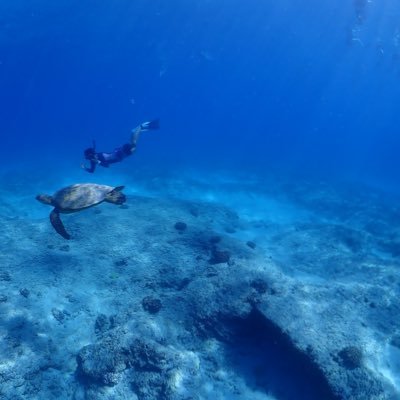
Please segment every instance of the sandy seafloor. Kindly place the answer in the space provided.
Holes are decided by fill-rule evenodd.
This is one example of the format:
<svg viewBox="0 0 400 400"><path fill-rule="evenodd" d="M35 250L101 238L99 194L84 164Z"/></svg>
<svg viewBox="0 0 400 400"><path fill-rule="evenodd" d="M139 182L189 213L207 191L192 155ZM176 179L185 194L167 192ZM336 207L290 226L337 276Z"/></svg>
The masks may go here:
<svg viewBox="0 0 400 400"><path fill-rule="evenodd" d="M78 173L60 178L51 173L7 171L0 177L1 252L0 257L0 399L72 399L76 400L163 399L195 400L208 399L300 400L305 399L400 399L400 204L396 196L363 184L345 183L329 184L319 181L231 176L227 173L176 172L155 178L150 171L125 176L109 169L93 175ZM84 181L126 186L127 202L123 207L106 204L78 213L63 216L63 222L73 238L69 242L57 235L47 219L51 208L37 202L33 197L40 192L50 193L68 184Z"/></svg>

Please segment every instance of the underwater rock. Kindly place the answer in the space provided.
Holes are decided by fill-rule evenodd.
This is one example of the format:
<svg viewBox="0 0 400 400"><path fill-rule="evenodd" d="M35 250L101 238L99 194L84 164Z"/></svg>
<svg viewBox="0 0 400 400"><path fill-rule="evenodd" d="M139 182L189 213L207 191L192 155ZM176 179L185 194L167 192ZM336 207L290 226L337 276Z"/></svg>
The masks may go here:
<svg viewBox="0 0 400 400"><path fill-rule="evenodd" d="M183 290L192 280L192 278L187 276L185 277L183 272L181 275L177 275L174 267L166 264L159 268L160 279L152 282L147 282L146 287L154 289L155 287L159 287L163 288L172 289L179 291Z"/></svg>
<svg viewBox="0 0 400 400"><path fill-rule="evenodd" d="M393 257L399 257L400 255L400 241L398 240L392 240L384 241L382 240L378 242L378 246L384 251L388 253Z"/></svg>
<svg viewBox="0 0 400 400"><path fill-rule="evenodd" d="M72 294L68 294L65 296L70 303L76 303L78 302L77 298L75 298Z"/></svg>
<svg viewBox="0 0 400 400"><path fill-rule="evenodd" d="M22 296L26 298L28 298L30 294L30 291L26 288L21 288L23 289L19 289L21 290L19 291Z"/></svg>
<svg viewBox="0 0 400 400"><path fill-rule="evenodd" d="M56 308L53 308L51 311L51 312L53 316L58 322L62 323L63 319L64 321L65 316L64 312Z"/></svg>
<svg viewBox="0 0 400 400"><path fill-rule="evenodd" d="M93 383L102 386L113 386L119 383L122 376L122 372L128 369L132 369L132 373L129 375L132 380L131 384L140 399L152 399L161 397L154 397L155 393L161 393L162 388L166 381L167 375L174 365L174 357L171 350L153 341L136 337L128 343L122 344L123 337L120 332L113 331L113 333L95 344L92 344L82 347L77 356L77 375L80 377L83 384L88 387L94 387ZM147 383L156 385L147 387ZM149 393L154 393L152 398Z"/></svg>
<svg viewBox="0 0 400 400"><path fill-rule="evenodd" d="M143 372L136 374L134 379L132 383L132 387L137 396L137 397L140 400L168 399L165 392L166 390L166 378L162 374L151 372L147 372L143 371Z"/></svg>
<svg viewBox="0 0 400 400"><path fill-rule="evenodd" d="M175 282L175 286L174 286L177 291L180 291L184 289L192 280L191 278L185 277L187 278L180 279Z"/></svg>
<svg viewBox="0 0 400 400"><path fill-rule="evenodd" d="M390 343L391 345L400 349L400 335L397 335L393 337Z"/></svg>
<svg viewBox="0 0 400 400"><path fill-rule="evenodd" d="M168 361L167 356L166 349L154 342L147 340L139 339L135 339L130 346L129 351L129 365L135 367L137 370L146 371L160 372L164 370L168 367Z"/></svg>
<svg viewBox="0 0 400 400"><path fill-rule="evenodd" d="M232 335L232 331L229 325L230 316L218 313L211 313L207 312L201 313L197 312L195 316L193 316L193 327L195 331L197 337L203 340L207 340L211 338L215 338L220 341L227 343L231 342Z"/></svg>
<svg viewBox="0 0 400 400"><path fill-rule="evenodd" d="M61 251L68 252L70 251L70 246L68 245L63 245L59 247L60 252Z"/></svg>
<svg viewBox="0 0 400 400"><path fill-rule="evenodd" d="M146 296L142 301L142 305L143 309L151 314L155 314L159 312L162 307L162 304L160 299L152 297L153 296Z"/></svg>
<svg viewBox="0 0 400 400"><path fill-rule="evenodd" d="M2 272L0 272L0 281L11 281L11 277L9 273L10 272L4 271Z"/></svg>
<svg viewBox="0 0 400 400"><path fill-rule="evenodd" d="M194 208L191 208L190 210L190 214L194 216L194 217L198 217L199 216L199 212L198 209Z"/></svg>
<svg viewBox="0 0 400 400"><path fill-rule="evenodd" d="M96 334L100 334L105 332L110 329L110 322L108 318L105 314L99 314L96 319L95 324L95 332Z"/></svg>
<svg viewBox="0 0 400 400"><path fill-rule="evenodd" d="M120 267L126 267L128 264L128 259L126 258L122 258L124 259L116 260L114 263L115 266Z"/></svg>
<svg viewBox="0 0 400 400"><path fill-rule="evenodd" d="M339 359L339 363L344 367L349 370L355 369L360 367L362 366L363 356L361 349L355 346L349 346L344 348L338 353Z"/></svg>
<svg viewBox="0 0 400 400"><path fill-rule="evenodd" d="M187 224L183 222L176 222L174 226L176 230L182 233L183 232L187 229Z"/></svg>
<svg viewBox="0 0 400 400"><path fill-rule="evenodd" d="M96 344L84 346L79 352L77 356L77 373L86 383L95 382L101 385L113 386L119 382L121 372L127 368L127 359L123 349L111 338L108 338Z"/></svg>
<svg viewBox="0 0 400 400"><path fill-rule="evenodd" d="M216 235L212 236L211 236L209 240L210 243L212 244L216 244L220 242L222 238L220 237L222 236Z"/></svg>
<svg viewBox="0 0 400 400"><path fill-rule="evenodd" d="M253 279L255 280L251 281L250 286L256 290L259 294L263 294L267 292L268 288L268 286L267 282L259 278L257 279Z"/></svg>
<svg viewBox="0 0 400 400"><path fill-rule="evenodd" d="M7 301L8 299L6 295L0 295L0 303L8 302Z"/></svg>
<svg viewBox="0 0 400 400"><path fill-rule="evenodd" d="M256 247L256 243L252 241L247 241L247 243L246 243L248 247L252 248L250 249L255 249Z"/></svg>
<svg viewBox="0 0 400 400"><path fill-rule="evenodd" d="M362 240L358 237L357 237L353 234L345 234L347 235L343 235L342 240L343 244L347 246L349 250L350 250L355 253L359 252L362 250L363 246Z"/></svg>
<svg viewBox="0 0 400 400"><path fill-rule="evenodd" d="M219 250L215 248L212 251L211 257L208 262L213 265L216 264L224 263L228 263L230 260L231 255L229 251L225 250Z"/></svg>
<svg viewBox="0 0 400 400"><path fill-rule="evenodd" d="M161 287L162 288L173 289L179 291L183 290L192 280L192 279L188 277L182 278L178 276L172 275L164 274L162 279L161 279L157 282L157 286Z"/></svg>
<svg viewBox="0 0 400 400"><path fill-rule="evenodd" d="M153 341L140 339L136 339L130 347L130 364L134 369L132 387L139 400L169 399L173 400L193 399L198 397L193 397L183 396L178 387L183 386L184 383L180 380L173 379L173 374L182 378L186 375L186 369L182 364L180 353ZM194 375L189 378L194 378Z"/></svg>

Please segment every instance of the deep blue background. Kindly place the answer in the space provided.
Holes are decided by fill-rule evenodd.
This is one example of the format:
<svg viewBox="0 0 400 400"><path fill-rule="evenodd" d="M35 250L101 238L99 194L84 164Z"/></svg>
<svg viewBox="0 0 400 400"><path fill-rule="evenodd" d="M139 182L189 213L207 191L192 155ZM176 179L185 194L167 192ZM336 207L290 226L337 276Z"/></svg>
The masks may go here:
<svg viewBox="0 0 400 400"><path fill-rule="evenodd" d="M17 162L25 167L48 163L56 168L57 162L70 162L73 168L79 168L82 150L96 138L99 150L110 150L128 140L131 128L148 118L161 117L162 130L142 138L135 159L126 162L164 169L184 166L266 171L293 171L330 176L334 174L397 183L400 164L399 157L400 32L400 6L389 0L371 3L361 1L246 0L58 0L3 0L0 5L0 108L1 162L5 165Z"/></svg>

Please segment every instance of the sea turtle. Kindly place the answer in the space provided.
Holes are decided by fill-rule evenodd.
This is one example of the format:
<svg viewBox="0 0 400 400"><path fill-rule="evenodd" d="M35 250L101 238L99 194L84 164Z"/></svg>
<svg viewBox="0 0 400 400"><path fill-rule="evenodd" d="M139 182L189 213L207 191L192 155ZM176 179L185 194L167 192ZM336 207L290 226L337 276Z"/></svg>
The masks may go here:
<svg viewBox="0 0 400 400"><path fill-rule="evenodd" d="M70 236L65 229L60 217L60 213L74 213L99 204L105 201L119 205L124 203L126 201L126 197L122 192L124 186L111 187L111 186L88 183L81 184L76 184L68 186L58 191L52 196L44 194L40 194L36 196L37 200L45 204L53 206L54 208L50 214L50 220L53 227L60 235L66 239L70 239Z"/></svg>

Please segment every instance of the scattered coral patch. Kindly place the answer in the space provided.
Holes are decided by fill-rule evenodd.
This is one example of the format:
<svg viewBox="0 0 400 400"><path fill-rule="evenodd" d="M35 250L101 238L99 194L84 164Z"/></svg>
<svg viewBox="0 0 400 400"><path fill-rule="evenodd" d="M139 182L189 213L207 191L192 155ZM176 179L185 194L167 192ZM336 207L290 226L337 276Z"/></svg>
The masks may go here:
<svg viewBox="0 0 400 400"><path fill-rule="evenodd" d="M252 241L247 241L247 243L246 243L248 247L252 248L250 249L255 249L256 247L256 243Z"/></svg>
<svg viewBox="0 0 400 400"><path fill-rule="evenodd" d="M230 261L231 255L229 251L225 250L219 250L215 248L212 251L211 257L208 262L213 265L216 264L224 263L228 263Z"/></svg>
<svg viewBox="0 0 400 400"><path fill-rule="evenodd" d="M159 312L162 308L162 304L160 299L149 296L146 296L142 301L142 305L143 309L151 314L155 314Z"/></svg>
<svg viewBox="0 0 400 400"><path fill-rule="evenodd" d="M180 232L184 232L187 228L187 224L183 222L176 222L174 226L177 231Z"/></svg>
<svg viewBox="0 0 400 400"><path fill-rule="evenodd" d="M361 350L357 347L353 346L349 346L344 348L338 353L339 359L339 363L345 368L350 370L358 368L362 366L363 359L363 355Z"/></svg>

